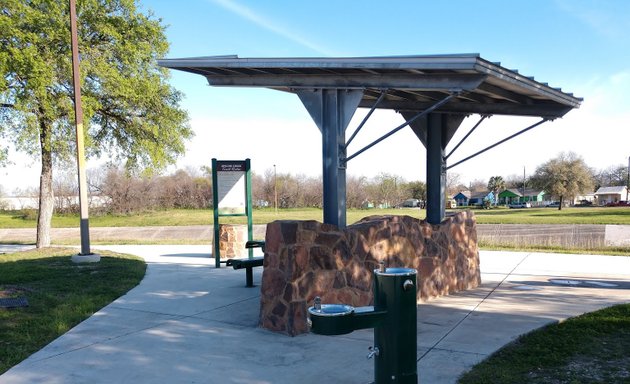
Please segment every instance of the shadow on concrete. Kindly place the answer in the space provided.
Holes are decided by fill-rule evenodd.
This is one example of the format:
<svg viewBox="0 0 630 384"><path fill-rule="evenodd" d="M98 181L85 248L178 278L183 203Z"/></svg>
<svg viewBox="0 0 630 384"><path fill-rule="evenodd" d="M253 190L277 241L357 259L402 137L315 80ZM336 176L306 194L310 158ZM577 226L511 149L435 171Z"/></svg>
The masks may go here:
<svg viewBox="0 0 630 384"><path fill-rule="evenodd" d="M510 283L527 286L538 287L563 287L567 289L577 288L604 289L615 289L630 290L630 281L626 280L618 280L586 279L571 277L554 277L549 279L546 281L510 281Z"/></svg>

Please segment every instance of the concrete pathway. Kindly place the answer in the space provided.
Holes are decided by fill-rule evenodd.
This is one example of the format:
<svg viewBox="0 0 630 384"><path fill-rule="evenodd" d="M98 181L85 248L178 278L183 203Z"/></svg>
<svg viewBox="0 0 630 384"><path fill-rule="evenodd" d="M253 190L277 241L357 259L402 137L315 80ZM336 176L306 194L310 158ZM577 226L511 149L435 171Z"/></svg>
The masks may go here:
<svg viewBox="0 0 630 384"><path fill-rule="evenodd" d="M16 252L23 251L35 248L35 246L33 245L17 244L0 244L0 255L10 253Z"/></svg>
<svg viewBox="0 0 630 384"><path fill-rule="evenodd" d="M112 250L143 256L149 264L146 276L140 285L1 376L0 383L228 383L251 384L280 383L368 383L373 381L373 362L365 358L373 342L372 330L357 331L345 336L324 336L309 334L292 337L274 333L257 327L260 294L258 288L246 288L244 272L225 268L214 269L208 246L106 246ZM618 303L630 301L630 257L545 254L481 251L482 285L476 289L433 300L418 306L418 371L421 383L454 383L460 374L521 334L546 324ZM254 276L255 283L259 284L261 271L259 267Z"/></svg>

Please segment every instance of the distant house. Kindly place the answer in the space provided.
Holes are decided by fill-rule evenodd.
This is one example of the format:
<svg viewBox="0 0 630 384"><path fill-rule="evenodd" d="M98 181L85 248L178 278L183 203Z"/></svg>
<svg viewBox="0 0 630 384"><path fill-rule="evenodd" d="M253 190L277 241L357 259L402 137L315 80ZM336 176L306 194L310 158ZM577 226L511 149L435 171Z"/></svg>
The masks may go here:
<svg viewBox="0 0 630 384"><path fill-rule="evenodd" d="M453 198L457 203L458 206L483 206L485 200L489 200L491 204L495 204L495 196L493 192L489 191L477 192L473 192L466 190L464 190L455 195Z"/></svg>
<svg viewBox="0 0 630 384"><path fill-rule="evenodd" d="M499 193L498 197L499 199L499 204L507 205L513 203L520 202L521 197L522 199L522 194L516 189L506 189Z"/></svg>
<svg viewBox="0 0 630 384"><path fill-rule="evenodd" d="M601 187L595 192L595 196L599 205L605 205L609 203L616 203L620 201L626 200L628 195L628 190L626 186L613 186L611 187Z"/></svg>
<svg viewBox="0 0 630 384"><path fill-rule="evenodd" d="M483 192L476 192L471 195L469 200L468 203L470 206L483 206L486 200L490 202L490 204L494 204L495 200L495 197L493 192L489 191L485 191Z"/></svg>
<svg viewBox="0 0 630 384"><path fill-rule="evenodd" d="M467 190L463 190L465 191L461 191L453 197L453 200L455 200L458 206L468 206L469 204L469 200L471 196L471 192Z"/></svg>
<svg viewBox="0 0 630 384"><path fill-rule="evenodd" d="M514 203L519 203L528 202L532 203L532 206L543 205L546 197L544 191L533 189L528 189L526 188L523 195L523 191L519 189L507 189L498 194L499 200L499 204L504 204L506 205Z"/></svg>

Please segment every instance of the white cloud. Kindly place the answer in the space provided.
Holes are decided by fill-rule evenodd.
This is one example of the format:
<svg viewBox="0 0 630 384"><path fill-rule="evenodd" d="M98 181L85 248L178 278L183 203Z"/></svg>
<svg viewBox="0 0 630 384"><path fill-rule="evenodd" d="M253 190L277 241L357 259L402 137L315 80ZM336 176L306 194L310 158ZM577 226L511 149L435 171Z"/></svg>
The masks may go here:
<svg viewBox="0 0 630 384"><path fill-rule="evenodd" d="M281 26L281 23L276 20L272 20L258 13L247 7L230 0L210 0L213 2L227 10L232 12L242 18L250 21L262 28L263 28L276 34L285 39L289 40L323 55L330 56L335 56L335 53L322 46L319 45L302 36L297 32Z"/></svg>
<svg viewBox="0 0 630 384"><path fill-rule="evenodd" d="M582 22L596 32L604 37L616 39L618 38L627 39L628 19L630 15L628 4L626 1L603 1L605 0L593 1L557 0L556 2L561 9Z"/></svg>
<svg viewBox="0 0 630 384"><path fill-rule="evenodd" d="M613 116L628 116L630 113L630 103L627 97L627 92L630 87L630 68L624 71L614 73L606 77L599 77L595 80L589 82L583 91L586 95L583 108L603 119Z"/></svg>

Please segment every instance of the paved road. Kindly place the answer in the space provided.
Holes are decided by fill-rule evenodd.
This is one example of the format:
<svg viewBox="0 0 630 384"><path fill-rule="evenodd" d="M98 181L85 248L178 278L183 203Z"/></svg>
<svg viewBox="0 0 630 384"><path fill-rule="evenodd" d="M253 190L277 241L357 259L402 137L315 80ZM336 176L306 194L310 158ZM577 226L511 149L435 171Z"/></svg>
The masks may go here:
<svg viewBox="0 0 630 384"><path fill-rule="evenodd" d="M582 247L601 247L605 245L605 240L606 225L499 225L477 224L478 240L496 243L502 242L521 245L548 245ZM213 238L213 225L197 225L195 226L166 226L144 227L90 227L90 238L94 241L120 241L144 239L153 241L160 240L180 240L203 241L211 242ZM35 229L0 229L0 242L16 241L27 242L35 242ZM79 228L52 228L52 239L69 239L80 240ZM254 239L264 239L265 233L265 225L254 225Z"/></svg>

